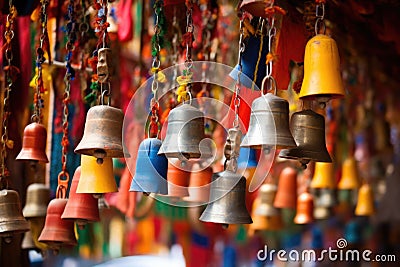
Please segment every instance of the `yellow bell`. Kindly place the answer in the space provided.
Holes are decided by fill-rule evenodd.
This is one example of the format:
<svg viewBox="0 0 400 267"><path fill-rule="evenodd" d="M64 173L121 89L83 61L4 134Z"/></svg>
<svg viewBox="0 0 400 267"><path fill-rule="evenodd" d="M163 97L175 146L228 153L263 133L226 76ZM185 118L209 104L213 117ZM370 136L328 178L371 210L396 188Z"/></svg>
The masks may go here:
<svg viewBox="0 0 400 267"><path fill-rule="evenodd" d="M310 187L313 188L321 188L334 189L336 184L335 182L334 173L334 168L333 163L321 162L316 162L315 165L314 174L311 183Z"/></svg>
<svg viewBox="0 0 400 267"><path fill-rule="evenodd" d="M357 167L354 157L349 157L344 160L342 167L342 176L338 184L338 189L341 190L346 190L357 189L359 186L359 181Z"/></svg>
<svg viewBox="0 0 400 267"><path fill-rule="evenodd" d="M85 155L81 155L81 176L77 188L76 193L89 193L99 195L106 193L118 191L117 185L114 177L113 170L113 165L112 158L104 158L102 164L98 164L95 157Z"/></svg>
<svg viewBox="0 0 400 267"><path fill-rule="evenodd" d="M373 214L375 209L374 208L374 202L372 189L369 184L365 184L360 187L358 194L358 198L357 205L355 211L355 215L360 216L368 216Z"/></svg>
<svg viewBox="0 0 400 267"><path fill-rule="evenodd" d="M319 34L309 40L306 46L304 60L304 77L299 97L303 99L315 99L325 107L326 102L333 98L343 97L345 93L340 71L340 60L337 46L335 41L330 36Z"/></svg>

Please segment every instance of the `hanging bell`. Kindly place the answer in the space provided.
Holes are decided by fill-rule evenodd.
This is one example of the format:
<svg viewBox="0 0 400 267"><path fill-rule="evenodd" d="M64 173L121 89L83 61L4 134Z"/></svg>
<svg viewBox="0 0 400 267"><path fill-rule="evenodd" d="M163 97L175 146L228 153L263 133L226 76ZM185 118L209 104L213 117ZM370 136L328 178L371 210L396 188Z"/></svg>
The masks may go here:
<svg viewBox="0 0 400 267"><path fill-rule="evenodd" d="M314 219L321 220L328 219L330 217L331 213L330 208L324 207L315 206L314 208L313 215Z"/></svg>
<svg viewBox="0 0 400 267"><path fill-rule="evenodd" d="M373 215L375 210L374 206L374 202L372 189L369 184L363 184L360 188L358 194L358 199L357 204L355 210L355 215L360 216L368 216Z"/></svg>
<svg viewBox="0 0 400 267"><path fill-rule="evenodd" d="M85 126L84 130L84 134L81 141L75 149L75 153L93 156L98 159L98 163L102 164L102 159L107 158L116 158L129 157L130 155L124 151L122 143L123 112L119 109L106 105L99 105L97 106L91 107L87 113Z"/></svg>
<svg viewBox="0 0 400 267"><path fill-rule="evenodd" d="M5 237L7 242L11 242L11 237L12 235L24 232L29 231L29 223L25 219L22 214L20 202L19 195L16 191L4 189L0 191L0 237Z"/></svg>
<svg viewBox="0 0 400 267"><path fill-rule="evenodd" d="M311 194L307 192L303 192L298 196L297 203L297 210L296 215L294 218L294 223L299 224L307 224L312 222L313 220L313 215L314 209L313 198Z"/></svg>
<svg viewBox="0 0 400 267"><path fill-rule="evenodd" d="M96 197L105 193L116 192L118 191L117 185L114 177L113 170L113 165L112 158L104 158L102 164L97 164L97 161L95 157L85 155L81 155L81 175L78 184L76 192L79 193L90 193L95 195Z"/></svg>
<svg viewBox="0 0 400 267"><path fill-rule="evenodd" d="M75 221L80 228L82 228L89 222L95 222L100 221L98 203L98 199L94 198L92 194L80 193L79 194L76 192L80 178L81 174L81 167L79 166L75 171L71 185L69 193L69 198L63 213L61 217L63 219L70 219Z"/></svg>
<svg viewBox="0 0 400 267"><path fill-rule="evenodd" d="M249 227L250 234L251 233L255 231L260 231L264 230L275 231L281 229L283 226L283 222L279 210L277 210L277 214L276 215L268 216L259 215L254 212L253 211L251 216L253 221L253 222ZM257 210L259 206L261 203L260 199L256 199L253 203L253 210Z"/></svg>
<svg viewBox="0 0 400 267"><path fill-rule="evenodd" d="M16 160L26 160L43 162L48 163L49 161L46 154L47 132L45 127L41 124L34 122L26 126L24 130L23 139L22 149L18 155L17 154Z"/></svg>
<svg viewBox="0 0 400 267"><path fill-rule="evenodd" d="M204 131L205 129L204 124L204 115L202 111L188 104L183 104L173 109L172 109L168 116L168 126L165 138L158 153L159 155L163 154L168 158L177 158L183 161L193 158L200 158L201 156L206 158L212 156L212 148L201 141L205 138Z"/></svg>
<svg viewBox="0 0 400 267"><path fill-rule="evenodd" d="M344 161L342 165L342 176L338 184L338 189L343 190L349 190L358 189L359 187L359 182L357 166L356 162L354 158L355 157L349 157L344 160Z"/></svg>
<svg viewBox="0 0 400 267"><path fill-rule="evenodd" d="M38 241L42 242L48 245L50 249L59 250L61 246L75 246L77 243L74 230L74 221L70 220L63 220L61 217L67 203L67 199L56 198L56 199L51 200L48 206L46 218L45 225L38 239Z"/></svg>
<svg viewBox="0 0 400 267"><path fill-rule="evenodd" d="M280 208L284 208L295 209L297 200L297 171L293 168L288 166L283 169L280 174L278 184L278 189L273 203L275 207Z"/></svg>
<svg viewBox="0 0 400 267"><path fill-rule="evenodd" d="M320 162L316 162L315 165L314 173L310 186L312 188L327 189L331 189L335 188L334 168L333 163Z"/></svg>
<svg viewBox="0 0 400 267"><path fill-rule="evenodd" d="M249 224L253 222L248 211L247 210L245 202L246 194L246 178L230 171L222 171L224 172L217 173L213 175L213 182L211 183L210 198L208 205L200 217L200 221L218 223L223 224L223 227L227 227L230 224Z"/></svg>
<svg viewBox="0 0 400 267"><path fill-rule="evenodd" d="M50 188L43 184L39 183L34 183L29 185L27 189L26 205L24 207L22 211L25 218L40 217L46 217L47 207L50 200Z"/></svg>
<svg viewBox="0 0 400 267"><path fill-rule="evenodd" d="M207 167L203 169L200 169L200 165L198 168L192 168L190 175L190 181L188 189L189 196L183 198L185 201L198 203L203 204L207 203L209 201L210 189L210 185L212 180L213 172L212 167Z"/></svg>
<svg viewBox="0 0 400 267"><path fill-rule="evenodd" d="M159 150L161 146L161 141L156 138L148 138L143 140L139 146L136 162L136 170L134 178L132 180L130 187L130 191L133 191L149 193L155 193L165 195L168 193L167 184L167 176L168 162L167 158L163 155L158 155Z"/></svg>
<svg viewBox="0 0 400 267"><path fill-rule="evenodd" d="M277 186L273 184L263 184L260 188L258 193L258 197L261 201L259 206L254 210L254 214L256 215L265 216L273 216L278 214L278 210L273 205L274 200L276 192L277 192Z"/></svg>
<svg viewBox="0 0 400 267"><path fill-rule="evenodd" d="M340 71L340 62L338 50L336 43L332 38L326 35L318 34L309 40L306 46L304 60L304 77L299 97L302 99L316 99L323 108L326 104L331 98L336 98L343 97L345 93Z"/></svg>
<svg viewBox="0 0 400 267"><path fill-rule="evenodd" d="M335 193L333 189L323 188L319 189L313 189L317 191L314 195L314 206L321 207L331 208L331 207L335 206L337 202L336 201Z"/></svg>
<svg viewBox="0 0 400 267"><path fill-rule="evenodd" d="M268 13L264 10L269 6L265 0L244 0L241 2L240 9L247 12L253 16L256 17L266 17Z"/></svg>
<svg viewBox="0 0 400 267"><path fill-rule="evenodd" d="M169 159L168 164L167 178L168 184L168 197L179 197L181 198L189 196L188 186L189 187L191 173L186 170L185 171L186 167L180 166L181 164L179 160L173 159Z"/></svg>
<svg viewBox="0 0 400 267"><path fill-rule="evenodd" d="M26 232L25 231L24 237L21 244L21 248L24 249L30 250L33 249L37 249L37 248L34 242L31 231L30 230Z"/></svg>
<svg viewBox="0 0 400 267"><path fill-rule="evenodd" d="M325 121L323 116L309 109L294 113L291 118L290 125L291 131L298 146L294 148L281 150L279 157L291 159L298 159L304 168L308 162L312 160L318 162L332 162L331 158L327 150L325 140Z"/></svg>
<svg viewBox="0 0 400 267"><path fill-rule="evenodd" d="M267 94L255 99L252 104L251 113L248 131L241 144L242 147L247 147L260 148L261 146L266 147L275 147L278 149L296 147L296 145L289 128L289 105L286 100L268 92Z"/></svg>

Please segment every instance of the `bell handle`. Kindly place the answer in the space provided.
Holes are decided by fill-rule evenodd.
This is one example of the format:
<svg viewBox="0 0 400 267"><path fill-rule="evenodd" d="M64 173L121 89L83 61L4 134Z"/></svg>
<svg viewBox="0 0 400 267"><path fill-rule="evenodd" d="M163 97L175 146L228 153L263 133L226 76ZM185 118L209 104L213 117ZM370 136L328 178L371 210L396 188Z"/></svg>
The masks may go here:
<svg viewBox="0 0 400 267"><path fill-rule="evenodd" d="M69 181L69 173L64 171L61 171L58 176L58 184L56 192L56 198L60 198L65 199L66 197L67 190ZM65 179L60 179L63 177L65 177Z"/></svg>
<svg viewBox="0 0 400 267"><path fill-rule="evenodd" d="M268 75L270 76L265 76L263 80L262 79L261 90L262 95L266 95L264 93L265 85L267 82L268 80L270 86L266 92L268 93L269 91L274 90L274 95L277 95L277 86L276 81L273 76L272 76Z"/></svg>

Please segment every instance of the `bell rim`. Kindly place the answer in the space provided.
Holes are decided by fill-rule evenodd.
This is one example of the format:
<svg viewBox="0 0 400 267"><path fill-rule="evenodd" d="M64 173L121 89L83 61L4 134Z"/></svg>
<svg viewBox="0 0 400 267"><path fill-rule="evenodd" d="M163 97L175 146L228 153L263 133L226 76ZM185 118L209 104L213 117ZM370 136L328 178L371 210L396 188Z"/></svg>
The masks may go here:
<svg viewBox="0 0 400 267"><path fill-rule="evenodd" d="M295 147L295 148L281 150L279 154L279 157L283 158L299 160L302 159L318 162L324 162L331 163L333 162L327 150L318 152L318 153L322 153L322 155L321 155L316 156L311 154L316 154L317 152L316 152L299 147ZM304 154L304 156L300 157L295 155L297 154L300 155L300 154Z"/></svg>

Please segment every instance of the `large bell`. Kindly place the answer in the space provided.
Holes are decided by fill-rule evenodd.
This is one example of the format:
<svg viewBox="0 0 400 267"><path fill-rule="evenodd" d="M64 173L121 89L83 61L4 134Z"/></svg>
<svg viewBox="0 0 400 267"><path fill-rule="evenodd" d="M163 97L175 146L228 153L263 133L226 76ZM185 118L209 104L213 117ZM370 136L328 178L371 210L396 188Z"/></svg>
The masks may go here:
<svg viewBox="0 0 400 267"><path fill-rule="evenodd" d="M298 196L297 203L297 210L296 215L294 218L294 223L299 224L307 224L312 222L314 218L313 217L314 207L313 200L313 196L308 192L303 192Z"/></svg>
<svg viewBox="0 0 400 267"><path fill-rule="evenodd" d="M74 229L74 221L70 220L63 220L61 217L67 203L67 199L56 198L56 199L51 200L48 206L46 218L45 225L38 239L38 241L42 242L48 245L50 249L59 250L61 246L73 246L77 244Z"/></svg>
<svg viewBox="0 0 400 267"><path fill-rule="evenodd" d="M100 195L105 193L116 192L118 191L117 185L114 177L113 170L113 165L112 158L103 158L103 164L97 164L97 161L95 157L85 155L81 155L81 175L76 192L79 193L89 193L97 195Z"/></svg>
<svg viewBox="0 0 400 267"><path fill-rule="evenodd" d="M275 147L278 149L296 147L296 145L289 128L289 105L286 100L271 93L268 93L258 98L253 101L248 131L241 144L241 146L246 147L260 148L261 146L266 147Z"/></svg>
<svg viewBox="0 0 400 267"><path fill-rule="evenodd" d="M130 155L124 152L122 141L122 136L123 114L122 110L106 105L99 105L90 108L87 113L85 126L84 130L84 134L81 141L75 149L76 153L93 156L99 159L99 163L101 163L103 158L118 158L127 157Z"/></svg>
<svg viewBox="0 0 400 267"><path fill-rule="evenodd" d="M340 71L340 62L338 50L336 43L332 38L326 35L318 34L309 40L306 46L304 60L304 77L299 97L309 99L315 99L321 104L325 105L329 99L334 98L343 97L345 93Z"/></svg>
<svg viewBox="0 0 400 267"><path fill-rule="evenodd" d="M309 109L293 113L290 123L290 128L296 142L297 146L294 148L281 150L279 157L299 160L304 166L311 160L318 162L332 162L331 158L327 150L325 140L325 120L323 116Z"/></svg>
<svg viewBox="0 0 400 267"><path fill-rule="evenodd" d="M278 184L278 189L274 201L274 206L278 208L286 208L295 209L297 200L297 171L293 168L288 166L283 169L280 174Z"/></svg>
<svg viewBox="0 0 400 267"><path fill-rule="evenodd" d="M167 179L168 183L168 197L179 197L181 198L189 196L188 186L189 187L191 173L184 168L184 167L180 165L180 161L175 159L170 159L168 163Z"/></svg>
<svg viewBox="0 0 400 267"><path fill-rule="evenodd" d="M22 149L18 155L17 154L16 160L27 160L43 162L48 163L49 161L46 154L47 132L45 127L41 124L35 122L26 126L24 130L23 138Z"/></svg>
<svg viewBox="0 0 400 267"><path fill-rule="evenodd" d="M45 217L47 210L47 206L50 200L50 188L43 184L39 183L34 183L28 186L27 191L26 203L22 211L25 218L40 217Z"/></svg>
<svg viewBox="0 0 400 267"><path fill-rule="evenodd" d="M211 180L212 182L213 171L211 167L207 167L203 169L193 168L190 174L190 181L188 189L189 196L183 198L185 201L198 203L203 204L207 203L209 200L210 190Z"/></svg>
<svg viewBox="0 0 400 267"><path fill-rule="evenodd" d="M76 221L77 225L82 228L86 224L89 222L93 222L100 221L99 211L98 204L98 199L94 198L92 194L82 193L76 193L81 174L81 167L78 167L75 171L71 185L69 193L69 198L63 213L61 217L63 219L70 219Z"/></svg>
<svg viewBox="0 0 400 267"><path fill-rule="evenodd" d="M372 189L369 184L363 184L360 188L358 194L358 199L357 204L355 210L355 215L360 216L369 216L373 214L374 214L375 210L374 205L374 201Z"/></svg>
<svg viewBox="0 0 400 267"><path fill-rule="evenodd" d="M342 165L342 175L340 180L339 181L338 185L338 189L343 190L349 190L358 189L359 187L359 182L357 166L356 162L354 158L355 157L349 157L344 160L344 161Z"/></svg>
<svg viewBox="0 0 400 267"><path fill-rule="evenodd" d="M163 155L158 155L159 150L161 146L161 141L156 138L148 138L143 140L139 146L138 151L136 162L136 171L131 183L130 187L130 191L135 191L149 193L155 193L165 195L168 193L167 184L167 178L168 162L167 158Z"/></svg>
<svg viewBox="0 0 400 267"><path fill-rule="evenodd" d="M213 180L210 191L210 201L206 208L200 217L200 220L206 222L220 223L226 226L230 224L249 224L253 222L246 207L245 199L246 197L246 178L230 171L222 171L224 172L217 173L213 175Z"/></svg>
<svg viewBox="0 0 400 267"><path fill-rule="evenodd" d="M204 115L202 111L188 104L183 104L171 110L168 117L168 126L165 138L158 153L166 155L169 158L178 158L181 160L187 160L192 158L211 157L212 153L211 147L201 141L205 138L204 131Z"/></svg>
<svg viewBox="0 0 400 267"><path fill-rule="evenodd" d="M333 163L320 162L316 162L315 165L314 173L310 186L312 188L328 189L332 189L336 187L335 179L334 174L334 168Z"/></svg>
<svg viewBox="0 0 400 267"><path fill-rule="evenodd" d="M20 202L19 195L16 191L4 189L0 191L0 237L11 237L12 235L24 232L29 231L29 223L25 219L22 214Z"/></svg>

